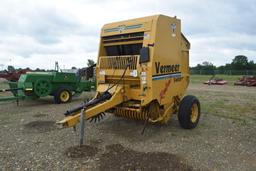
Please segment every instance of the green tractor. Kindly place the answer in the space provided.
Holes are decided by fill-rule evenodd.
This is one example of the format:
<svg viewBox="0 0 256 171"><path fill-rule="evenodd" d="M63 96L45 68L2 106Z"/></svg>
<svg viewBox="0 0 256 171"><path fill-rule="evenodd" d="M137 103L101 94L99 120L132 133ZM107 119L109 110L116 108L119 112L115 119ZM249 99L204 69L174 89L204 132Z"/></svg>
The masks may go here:
<svg viewBox="0 0 256 171"><path fill-rule="evenodd" d="M96 86L94 80L85 80L80 76L79 72L64 72L55 71L51 72L27 72L26 74L22 74L17 82L8 82L11 89L6 89L0 90L0 92L8 91L12 91L13 96L9 97L4 97L0 98L0 101L26 99L26 98L35 99L42 97L49 96L53 96L55 103L66 103L72 101L72 96L76 96L80 94L84 91L90 91L95 90Z"/></svg>

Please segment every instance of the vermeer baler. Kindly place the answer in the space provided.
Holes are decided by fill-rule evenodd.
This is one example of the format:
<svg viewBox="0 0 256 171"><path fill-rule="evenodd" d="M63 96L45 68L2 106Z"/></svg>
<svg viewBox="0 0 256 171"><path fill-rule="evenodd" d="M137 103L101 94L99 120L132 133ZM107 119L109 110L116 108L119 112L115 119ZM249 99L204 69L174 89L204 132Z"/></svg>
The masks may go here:
<svg viewBox="0 0 256 171"><path fill-rule="evenodd" d="M178 118L180 123L183 128L193 128L198 124L200 113L200 105L198 99L191 95L183 97L189 83L189 55L190 43L181 32L181 23L179 19L160 15L147 17L118 22L104 25L101 32L99 52L96 70L97 80L97 92L95 97L87 103L70 110L65 113L66 117L58 123L65 127L75 126L82 118L99 120L102 116L102 112L108 113L123 117L142 120L153 123L166 123L170 118L172 114L178 112ZM83 114L81 118L80 113Z"/></svg>

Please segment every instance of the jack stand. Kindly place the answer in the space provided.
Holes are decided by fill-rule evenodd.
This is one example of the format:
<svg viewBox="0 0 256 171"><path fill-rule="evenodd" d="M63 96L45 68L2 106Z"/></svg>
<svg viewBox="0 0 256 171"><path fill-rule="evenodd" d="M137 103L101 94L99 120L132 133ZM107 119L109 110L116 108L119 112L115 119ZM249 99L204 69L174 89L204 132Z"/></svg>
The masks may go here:
<svg viewBox="0 0 256 171"><path fill-rule="evenodd" d="M79 136L80 140L80 146L82 146L84 142L84 130L85 126L84 113L84 109L85 108L81 109L80 120L80 138Z"/></svg>

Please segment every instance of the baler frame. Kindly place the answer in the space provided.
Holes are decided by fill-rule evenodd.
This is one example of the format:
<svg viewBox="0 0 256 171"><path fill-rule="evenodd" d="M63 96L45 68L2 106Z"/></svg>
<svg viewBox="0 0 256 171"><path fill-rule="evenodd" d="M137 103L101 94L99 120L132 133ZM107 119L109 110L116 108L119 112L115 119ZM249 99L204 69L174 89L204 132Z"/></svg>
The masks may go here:
<svg viewBox="0 0 256 171"><path fill-rule="evenodd" d="M57 123L64 127L74 127L78 122L85 123L81 118L88 119L98 117L104 112L112 113L119 116L142 120L154 123L167 123L173 114L177 112L180 123L183 128L193 128L197 125L200 115L200 104L197 98L193 96L187 96L183 98L189 83L189 55L190 43L181 32L180 20L175 17L169 17L161 15L156 15L142 18L107 24L102 27L99 51L96 69L97 89L97 93L93 100L87 103L70 110L65 113L66 117Z"/></svg>

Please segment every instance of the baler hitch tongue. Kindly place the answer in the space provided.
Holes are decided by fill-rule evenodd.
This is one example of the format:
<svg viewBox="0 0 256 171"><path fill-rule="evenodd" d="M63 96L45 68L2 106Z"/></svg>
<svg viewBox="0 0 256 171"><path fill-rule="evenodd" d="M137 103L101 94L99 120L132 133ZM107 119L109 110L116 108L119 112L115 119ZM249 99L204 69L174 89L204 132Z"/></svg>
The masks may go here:
<svg viewBox="0 0 256 171"><path fill-rule="evenodd" d="M66 117L62 120L56 123L62 127L73 127L80 121L80 117L82 113L84 115L84 119L88 119L96 117L102 113L103 112L118 104L122 103L122 99L123 99L120 92L121 88L120 87L116 87L116 89L117 89L115 93L111 92L105 91L104 93L98 95L98 96L87 103L81 105L67 111L64 114ZM112 93L114 94L112 95L111 93Z"/></svg>
<svg viewBox="0 0 256 171"><path fill-rule="evenodd" d="M110 99L113 96L107 91L105 92L101 95L100 96L93 99L86 103L76 107L72 109L68 110L64 113L65 116L69 116L78 113L76 112L80 112L83 109L85 109L92 106L97 105L97 104Z"/></svg>
<svg viewBox="0 0 256 171"><path fill-rule="evenodd" d="M58 128L63 128L68 127L65 121L66 120L60 120L62 121L57 121L56 123Z"/></svg>

